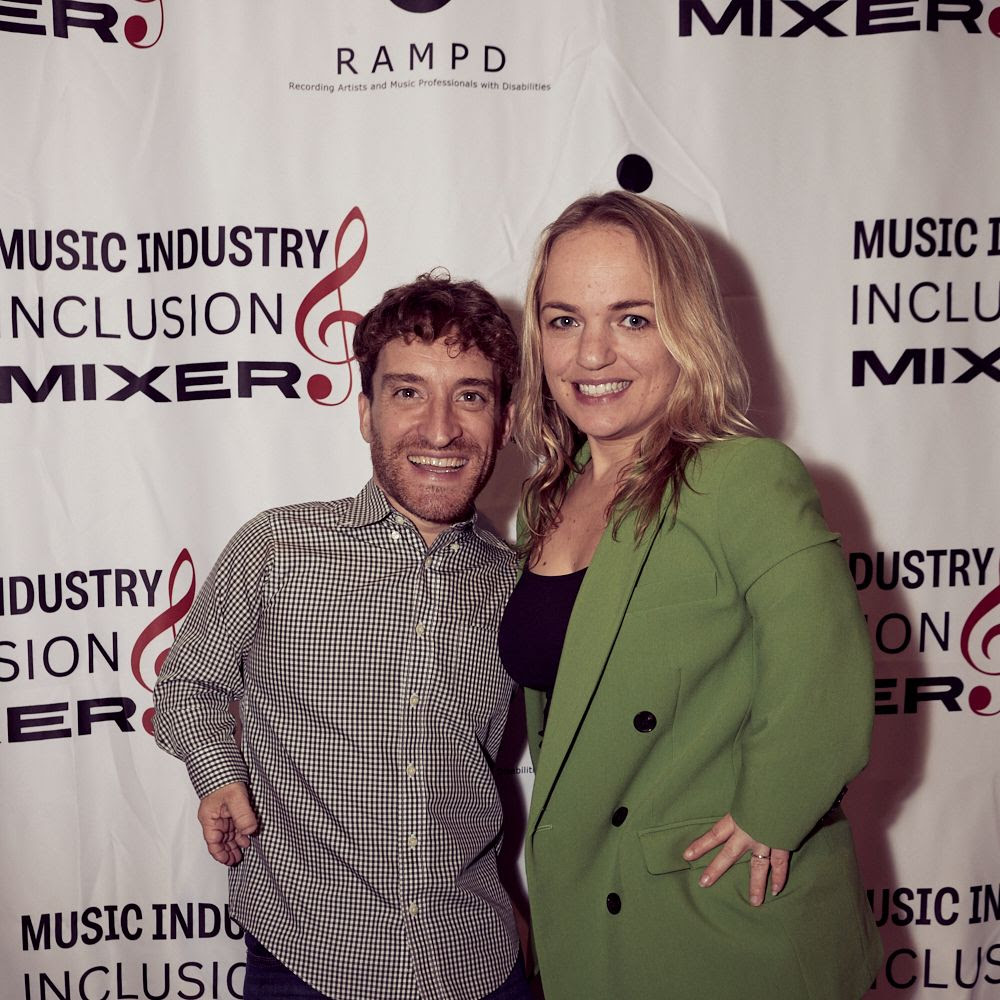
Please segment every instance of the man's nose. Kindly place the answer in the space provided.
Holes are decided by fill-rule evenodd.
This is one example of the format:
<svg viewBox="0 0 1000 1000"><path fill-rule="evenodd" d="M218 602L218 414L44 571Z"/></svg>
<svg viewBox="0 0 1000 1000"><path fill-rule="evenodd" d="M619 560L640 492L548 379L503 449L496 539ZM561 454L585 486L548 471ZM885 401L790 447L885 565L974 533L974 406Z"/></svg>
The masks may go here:
<svg viewBox="0 0 1000 1000"><path fill-rule="evenodd" d="M428 442L436 447L445 447L462 435L462 429L458 416L457 410L452 400L448 399L430 400L425 415L423 433Z"/></svg>

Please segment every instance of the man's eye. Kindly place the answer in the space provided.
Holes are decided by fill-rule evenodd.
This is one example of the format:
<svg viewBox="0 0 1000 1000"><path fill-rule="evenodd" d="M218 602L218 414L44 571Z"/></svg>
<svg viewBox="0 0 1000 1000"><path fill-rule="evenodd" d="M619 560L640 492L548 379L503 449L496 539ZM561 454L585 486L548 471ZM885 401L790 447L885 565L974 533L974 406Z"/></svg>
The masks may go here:
<svg viewBox="0 0 1000 1000"><path fill-rule="evenodd" d="M394 395L401 398L408 399L416 398L416 390L411 387L404 387L397 389Z"/></svg>
<svg viewBox="0 0 1000 1000"><path fill-rule="evenodd" d="M480 392L470 390L462 393L460 396L460 401L467 402L480 403L486 401L484 396Z"/></svg>

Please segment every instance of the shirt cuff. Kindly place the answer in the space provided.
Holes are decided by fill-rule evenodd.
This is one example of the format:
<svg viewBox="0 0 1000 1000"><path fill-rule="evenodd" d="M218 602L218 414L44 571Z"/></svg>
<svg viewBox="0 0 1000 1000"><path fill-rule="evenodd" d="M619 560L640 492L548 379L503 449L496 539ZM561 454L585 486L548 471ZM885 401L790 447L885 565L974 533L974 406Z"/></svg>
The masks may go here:
<svg viewBox="0 0 1000 1000"><path fill-rule="evenodd" d="M185 761L191 782L200 799L220 787L233 782L241 782L248 784L248 771L245 761L235 744L229 743L201 747L191 752Z"/></svg>

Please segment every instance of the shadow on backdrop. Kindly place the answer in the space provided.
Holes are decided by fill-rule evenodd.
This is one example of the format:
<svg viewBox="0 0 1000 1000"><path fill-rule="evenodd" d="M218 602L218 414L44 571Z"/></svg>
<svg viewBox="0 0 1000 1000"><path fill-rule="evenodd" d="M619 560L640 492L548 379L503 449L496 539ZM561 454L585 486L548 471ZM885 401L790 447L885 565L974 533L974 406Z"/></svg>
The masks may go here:
<svg viewBox="0 0 1000 1000"><path fill-rule="evenodd" d="M905 803L921 783L928 740L926 716L917 713L902 715L891 705L881 703L873 733L871 757L868 766L852 783L843 805L850 819L864 884L868 888L886 955L914 946L907 922L894 923L893 918L905 919L883 895L896 886L896 874L887 838ZM699 228L716 268L724 302L751 379L751 417L763 434L783 439L791 428L786 388L790 373L782 370L767 328L766 317L749 267L737 250L717 233ZM863 588L859 595L872 637L877 676L891 672L904 687L906 677L918 677L926 673L918 655L888 661L874 639L883 635L885 621L913 620L912 612L899 588L881 589L874 580L865 580L864 558L879 551L858 487L836 466L807 463L822 501L825 518L833 530L840 533L845 560L859 552L861 568L855 576L855 583ZM869 497L883 484L861 483Z"/></svg>

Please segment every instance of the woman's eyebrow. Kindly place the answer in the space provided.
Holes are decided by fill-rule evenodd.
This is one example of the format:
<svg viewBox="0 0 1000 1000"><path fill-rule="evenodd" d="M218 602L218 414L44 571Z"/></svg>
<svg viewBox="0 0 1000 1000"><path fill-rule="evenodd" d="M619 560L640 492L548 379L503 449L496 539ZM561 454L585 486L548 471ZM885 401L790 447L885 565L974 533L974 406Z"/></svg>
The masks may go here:
<svg viewBox="0 0 1000 1000"><path fill-rule="evenodd" d="M654 304L651 300L630 299L612 303L609 307L610 310L615 311L626 309L641 307L653 308Z"/></svg>
<svg viewBox="0 0 1000 1000"><path fill-rule="evenodd" d="M651 300L643 299L628 299L611 303L608 307L609 310L616 311L623 309L642 307L654 308L654 304ZM578 307L568 303L553 300L544 302L539 306L540 310L549 309L554 309L567 312L579 312Z"/></svg>

